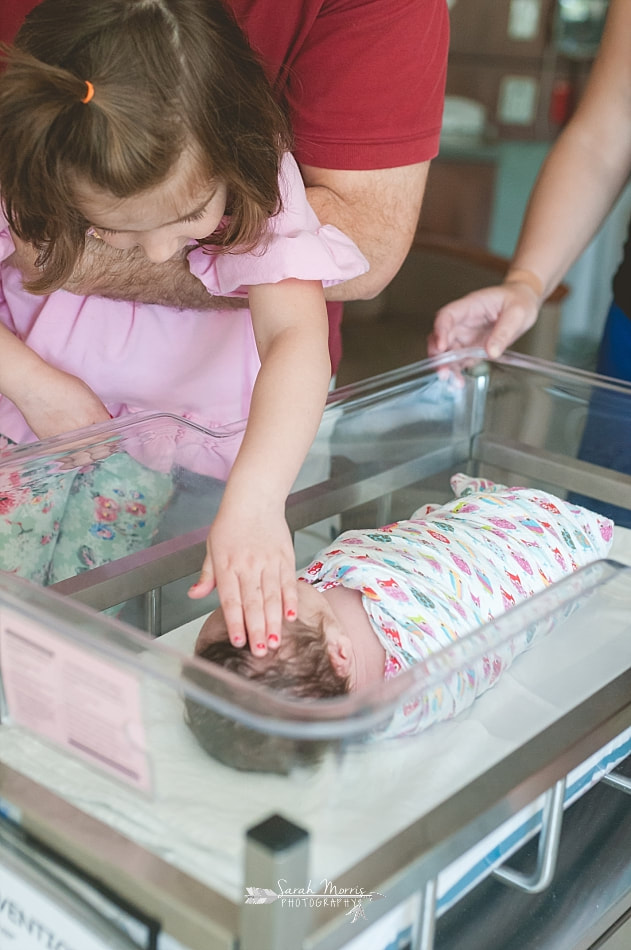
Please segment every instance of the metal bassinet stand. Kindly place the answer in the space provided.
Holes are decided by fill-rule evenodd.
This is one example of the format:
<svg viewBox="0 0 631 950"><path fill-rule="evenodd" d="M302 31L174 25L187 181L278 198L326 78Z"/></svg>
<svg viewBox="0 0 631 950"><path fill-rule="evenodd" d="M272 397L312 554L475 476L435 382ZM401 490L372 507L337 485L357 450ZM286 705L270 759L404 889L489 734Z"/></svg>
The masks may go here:
<svg viewBox="0 0 631 950"><path fill-rule="evenodd" d="M384 712L378 703L355 701L328 716L292 720L279 703L271 713L244 694L242 710L234 696L209 682L207 698L262 732L269 729L302 742L329 736L335 748L319 787L325 804L290 803L311 787L292 774L272 786L282 805L268 799L264 780L230 776L218 765L204 795L229 787L247 819L242 851L221 850L231 822L207 812L220 864L231 880L198 871L210 848L203 845L185 869L175 835L163 848L126 827L124 807L115 821L86 805L91 772L81 789L59 792L61 779L36 772L37 763L15 764L26 739L10 748L0 740L0 799L4 847L41 875L43 867L65 899L76 901L113 934L109 946L178 946L199 950L258 950L411 947L418 950L481 946L486 950L603 947L631 909L631 862L610 865L596 841L580 854L571 872L581 907L546 918L543 931L534 917L507 937L485 923L503 917L501 893L520 889L528 902L559 885L556 869L570 778L603 748L615 745L614 764L629 754L623 738L631 727L631 590L627 569L616 560L596 564L537 598L537 617L552 617L578 599L580 607L558 627L558 644L571 633L586 636L602 623L603 649L556 671L552 659L557 629L514 664L520 678L541 670L541 706L520 718L514 734L500 736L502 721L495 717L475 734L488 737L496 724L504 752L487 757L482 746L465 775L454 768L449 785L436 797L423 797L435 776L412 782L411 755L431 748L436 771L449 770L446 757L459 733L442 723L406 749L406 766L393 786L393 773L404 766L398 740L378 752L384 767L378 782L370 769L376 753L356 744ZM421 363L333 392L310 459L288 503L288 520L297 534L334 517L339 528L403 518L423 501L449 498L448 476L459 470L507 483L535 485L561 495L570 491L631 512L631 476L576 459L589 407L621 427L631 418L631 386L511 353L494 362L473 350L462 357ZM64 580L45 591L9 578L0 585L0 610L27 617L73 640L108 650L131 670L147 655L160 672L170 655L161 645L170 636L160 615L161 591L201 566L207 527L179 532L125 558ZM441 874L536 800L529 831L532 864L490 863L474 889L463 888L450 910L441 895ZM335 875L336 901L300 896L290 908L277 899L261 904L244 903L246 886L277 889L280 879L305 888L328 873ZM154 640L95 613L140 595L148 595ZM596 793L604 809L614 796L618 839L627 841L628 809L619 815L630 780L615 772L565 813L571 826L572 811ZM14 456L28 470L47 448L47 461L76 451L76 445L57 440ZM155 789L143 806L147 822L162 814L161 764L152 748ZM390 919L397 943L380 943L375 927ZM354 804L364 824L342 823L346 798ZM132 424L156 432L163 422L150 416ZM400 907L409 909L413 920L407 929L395 923ZM512 624L532 623L534 614L515 609ZM104 895L120 908L117 921L103 909ZM470 919L443 927L465 905ZM596 766L590 784L611 770L611 763ZM404 797L393 810L388 793L395 787ZM250 790L261 789L255 807L248 803ZM121 436L115 423L101 439ZM141 936L132 938L131 916ZM165 691L170 677L158 672Z"/></svg>

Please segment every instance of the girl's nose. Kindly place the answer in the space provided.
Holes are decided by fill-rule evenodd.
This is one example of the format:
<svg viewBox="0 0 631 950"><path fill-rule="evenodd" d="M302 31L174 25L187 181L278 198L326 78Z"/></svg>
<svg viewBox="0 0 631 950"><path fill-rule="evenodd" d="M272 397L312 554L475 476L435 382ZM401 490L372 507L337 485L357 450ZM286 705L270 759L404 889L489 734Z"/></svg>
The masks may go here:
<svg viewBox="0 0 631 950"><path fill-rule="evenodd" d="M166 262L178 252L180 248L180 243L177 238L164 235L156 234L154 235L145 235L141 241L139 242L144 254L149 261L157 264Z"/></svg>

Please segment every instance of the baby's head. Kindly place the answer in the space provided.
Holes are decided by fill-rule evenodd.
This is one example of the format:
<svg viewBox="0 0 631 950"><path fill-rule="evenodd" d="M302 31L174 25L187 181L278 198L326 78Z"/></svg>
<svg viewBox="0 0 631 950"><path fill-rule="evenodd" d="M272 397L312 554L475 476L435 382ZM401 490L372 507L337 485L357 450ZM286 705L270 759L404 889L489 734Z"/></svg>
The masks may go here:
<svg viewBox="0 0 631 950"><path fill-rule="evenodd" d="M223 637L209 643L198 655L207 660L283 694L296 698L328 698L348 692L350 688L349 678L337 671L329 651L326 636L322 625L312 625L299 619L291 623L284 621L280 646L275 650L269 650L264 657L255 657L247 645L242 648L235 647L229 642L222 614L218 610L212 616L215 628L220 622L225 632Z"/></svg>
<svg viewBox="0 0 631 950"><path fill-rule="evenodd" d="M322 604L323 612L307 610L306 615L299 610L297 620L284 623L279 647L262 657L255 657L247 646L238 649L229 642L223 612L219 609L207 618L198 641L198 656L230 670L276 692L297 700L315 698L331 698L348 693L352 686L346 663L340 658L335 635L327 635L326 601L314 590L302 591L307 585L299 584L299 591L307 594L305 599ZM243 770L288 773L293 766L314 764L321 757L326 746L325 742L296 740L258 732L223 715L188 697L186 701L187 722L202 747L215 758L227 765ZM202 677L196 677L196 669L187 670L188 678L201 681Z"/></svg>

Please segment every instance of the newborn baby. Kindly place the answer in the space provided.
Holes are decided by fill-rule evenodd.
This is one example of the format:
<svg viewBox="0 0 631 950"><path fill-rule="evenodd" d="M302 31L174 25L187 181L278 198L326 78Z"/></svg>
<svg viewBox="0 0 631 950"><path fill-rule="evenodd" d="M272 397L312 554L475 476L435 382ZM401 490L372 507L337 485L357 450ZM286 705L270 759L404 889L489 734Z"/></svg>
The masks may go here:
<svg viewBox="0 0 631 950"><path fill-rule="evenodd" d="M198 639L195 651L207 659L293 697L332 697L386 679L431 656L535 593L590 562L607 555L614 535L612 521L537 489L512 488L457 473L450 480L456 499L442 506L427 505L407 519L375 530L349 531L341 535L300 574L298 621L286 625L279 648L263 657L254 657L247 648L235 648L230 645L220 609L208 617ZM494 683L516 654L527 647L535 632L530 633L485 655L400 711L388 735L410 733L457 714ZM189 705L189 721L203 745L207 745Z"/></svg>

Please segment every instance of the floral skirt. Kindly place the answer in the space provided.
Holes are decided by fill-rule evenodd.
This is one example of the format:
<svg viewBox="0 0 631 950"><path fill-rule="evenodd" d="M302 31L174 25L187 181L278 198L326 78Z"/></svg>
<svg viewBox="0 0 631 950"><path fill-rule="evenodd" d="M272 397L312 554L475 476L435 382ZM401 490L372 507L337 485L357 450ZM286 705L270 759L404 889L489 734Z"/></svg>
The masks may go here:
<svg viewBox="0 0 631 950"><path fill-rule="evenodd" d="M0 473L0 571L17 574L43 585L49 585L107 563L149 546L158 529L161 516L173 493L173 481L170 475L150 470L125 453L119 453L94 463L65 471L35 463L31 470L21 466L13 470L6 463ZM3 438L2 444L11 444Z"/></svg>

